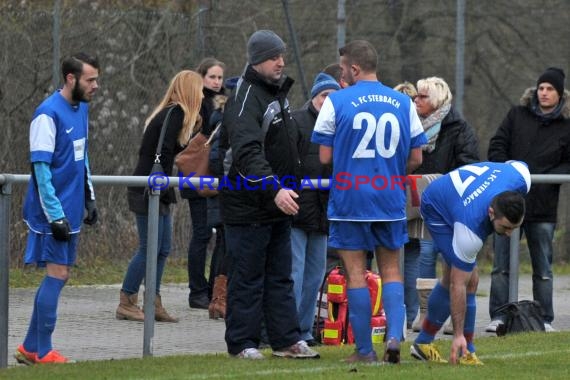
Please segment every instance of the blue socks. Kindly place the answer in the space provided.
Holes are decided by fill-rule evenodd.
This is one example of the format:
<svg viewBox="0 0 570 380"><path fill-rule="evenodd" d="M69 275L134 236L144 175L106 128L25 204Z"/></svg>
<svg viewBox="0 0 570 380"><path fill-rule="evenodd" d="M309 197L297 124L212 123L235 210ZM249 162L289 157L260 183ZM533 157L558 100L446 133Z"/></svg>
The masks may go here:
<svg viewBox="0 0 570 380"><path fill-rule="evenodd" d="M35 314L37 321L36 327L37 333L37 349L38 357L42 358L44 356L52 350L52 346L51 337L55 327L57 316L57 309L59 296L61 291L65 284L65 281L47 275L42 282L37 292L32 321L33 322ZM28 333L26 340L31 339L33 335ZM27 349L32 349L33 343L28 346L24 345ZM32 324L29 329L32 330Z"/></svg>
<svg viewBox="0 0 570 380"><path fill-rule="evenodd" d="M432 342L436 334L450 315L450 300L449 291L438 283L430 295L428 306L428 313L422 330L414 342L420 344L428 344ZM464 324L464 333L467 343L467 348L471 353L475 352L475 347L473 343L473 339L475 326L476 312L476 295L473 293L466 295L466 308Z"/></svg>
<svg viewBox="0 0 570 380"><path fill-rule="evenodd" d="M37 321L37 307L38 295L40 290L41 284L36 293L33 306L33 310L27 334L24 340L23 345L26 351L31 352L37 352Z"/></svg>
<svg viewBox="0 0 570 380"><path fill-rule="evenodd" d="M372 312L371 307L370 294L368 288L354 288L347 290L348 301L349 305L349 319L352 329L357 347L357 351L362 355L367 355L373 350L370 323ZM405 315L405 306L403 302L404 288L403 284L399 282L392 282L382 284L382 298L387 321L390 321L387 327L386 340L394 338L400 341L402 338Z"/></svg>
<svg viewBox="0 0 570 380"><path fill-rule="evenodd" d="M473 292L473 294L466 294L466 309L464 325L464 335L466 339L467 343L467 348L471 353L475 352L475 347L473 343L473 339L475 326L476 312L476 296Z"/></svg>
<svg viewBox="0 0 570 380"><path fill-rule="evenodd" d="M403 302L404 298L404 284L400 282L382 283L382 300L387 322L386 337L386 342L394 337L397 341L401 341L403 337L403 333L405 314L405 306Z"/></svg>
<svg viewBox="0 0 570 380"><path fill-rule="evenodd" d="M450 315L450 299L449 290L445 288L438 282L432 291L428 301L428 309L424 324L420 333L416 339L415 342L419 344L429 344L434 340L435 336Z"/></svg>
<svg viewBox="0 0 570 380"><path fill-rule="evenodd" d="M368 288L353 288L351 289L347 289L347 294L349 310L349 319L355 340L357 351L362 355L366 355L373 351L371 332L371 326L370 324L372 312L371 308L370 295Z"/></svg>

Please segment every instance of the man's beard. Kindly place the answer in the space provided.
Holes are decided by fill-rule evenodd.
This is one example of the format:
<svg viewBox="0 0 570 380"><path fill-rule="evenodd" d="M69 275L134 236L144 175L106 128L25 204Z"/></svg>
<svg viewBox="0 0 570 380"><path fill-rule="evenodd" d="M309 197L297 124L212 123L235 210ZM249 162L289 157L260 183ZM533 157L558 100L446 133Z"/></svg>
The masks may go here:
<svg viewBox="0 0 570 380"><path fill-rule="evenodd" d="M81 89L79 78L76 78L76 83L72 90L72 101L76 102L80 102L82 101L87 102L90 100L85 97L85 91L82 87Z"/></svg>

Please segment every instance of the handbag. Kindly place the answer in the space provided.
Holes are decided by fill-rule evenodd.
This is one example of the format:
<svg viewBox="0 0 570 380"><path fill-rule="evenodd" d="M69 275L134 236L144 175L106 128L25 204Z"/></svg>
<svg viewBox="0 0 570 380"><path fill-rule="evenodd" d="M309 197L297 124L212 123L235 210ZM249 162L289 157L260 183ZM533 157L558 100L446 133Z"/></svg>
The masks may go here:
<svg viewBox="0 0 570 380"><path fill-rule="evenodd" d="M179 172L186 176L192 175L198 177L212 177L212 173L209 166L209 157L211 149L211 144L218 131L221 126L221 122L218 122L214 130L209 137L200 131L193 136L185 148L175 156L175 162ZM211 197L218 194L218 190L210 188L210 184L195 186L198 194L203 197Z"/></svg>
<svg viewBox="0 0 570 380"><path fill-rule="evenodd" d="M138 214L144 215L148 214L148 205L150 189L149 187L145 187L143 192L136 191L134 188L129 187L127 197L129 210ZM155 155L155 159L149 175L153 173L164 173L164 169L160 161L161 152L167 127L172 111L175 107L171 107L168 111L162 125ZM163 214L163 208L161 204L161 214Z"/></svg>
<svg viewBox="0 0 570 380"><path fill-rule="evenodd" d="M496 310L497 313L504 315L504 324L501 324L497 327L496 334L500 336L513 333L535 331L545 331L544 320L542 314L542 306L536 301L522 300L522 301L507 303Z"/></svg>

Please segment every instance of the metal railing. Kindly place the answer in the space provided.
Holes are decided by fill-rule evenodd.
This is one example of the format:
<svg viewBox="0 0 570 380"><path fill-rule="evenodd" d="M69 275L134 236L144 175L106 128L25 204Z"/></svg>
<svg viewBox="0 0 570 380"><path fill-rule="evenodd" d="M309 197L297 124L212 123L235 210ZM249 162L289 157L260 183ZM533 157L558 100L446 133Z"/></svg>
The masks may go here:
<svg viewBox="0 0 570 380"><path fill-rule="evenodd" d="M6 368L8 355L9 259L9 249L10 245L9 236L12 185L26 183L30 180L30 175L7 174L0 174L0 368ZM144 310L143 357L153 356L154 320L155 315L154 305L156 285L156 264L158 239L159 191L151 191L149 198L148 221L148 235L145 283ZM509 302L518 301L518 280L519 258L518 253L520 232L517 228L511 236L510 257ZM148 187L149 177L143 176L100 176L94 175L92 179L94 185ZM570 175L531 175L532 183L570 183ZM180 177L169 177L169 187L178 187L180 183ZM312 180L315 187L321 186L329 187L329 180ZM188 187L188 180L195 186L200 186L200 178L192 178L184 181L183 186ZM212 184L217 187L217 179Z"/></svg>
<svg viewBox="0 0 570 380"><path fill-rule="evenodd" d="M28 183L31 175L0 174L0 368L6 368L8 355L9 279L9 251L10 245L9 236L12 184ZM155 311L154 307L156 284L156 266L158 243L159 191L151 190L149 194L148 225L145 283L144 306L143 357L153 355L153 347ZM92 179L94 185L147 187L149 182L149 177L143 176L101 176L93 175ZM179 186L180 179L176 177L170 177L169 187ZM188 181L195 186L199 186L200 178L192 178ZM188 187L188 183L184 183L184 187ZM218 181L214 181L215 187Z"/></svg>

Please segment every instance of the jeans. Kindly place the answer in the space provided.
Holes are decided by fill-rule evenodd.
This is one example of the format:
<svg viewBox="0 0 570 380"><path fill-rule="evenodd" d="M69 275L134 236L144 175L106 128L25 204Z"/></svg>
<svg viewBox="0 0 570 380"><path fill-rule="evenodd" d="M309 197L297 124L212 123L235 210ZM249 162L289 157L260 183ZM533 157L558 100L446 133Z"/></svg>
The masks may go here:
<svg viewBox="0 0 570 380"><path fill-rule="evenodd" d="M301 335L301 339L308 341L314 339L312 332L315 315L316 302L318 297L318 293L324 277L326 269L327 239L327 235L319 232L307 232L301 229L296 228L292 228L291 233L292 263L292 277L294 284L294 293Z"/></svg>
<svg viewBox="0 0 570 380"><path fill-rule="evenodd" d="M226 225L226 247L231 259L228 281L225 338L229 354L235 355L247 348L258 348L260 340L261 320L265 320L269 342L274 350L290 346L299 341L300 337L291 273L292 258L291 249L290 221L279 221L266 224Z"/></svg>
<svg viewBox="0 0 570 380"><path fill-rule="evenodd" d="M419 278L437 278L436 273L436 267L438 255L438 251L436 249L432 240L419 240L420 247L419 270Z"/></svg>
<svg viewBox="0 0 570 380"><path fill-rule="evenodd" d="M406 307L406 313L407 323L411 324L415 318L419 308L419 299L416 287L416 278L436 278L436 268L438 253L432 241L420 239L411 239L405 246L404 255L404 300Z"/></svg>
<svg viewBox="0 0 570 380"><path fill-rule="evenodd" d="M404 245L404 301L406 309L406 314L407 324L410 325L416 317L419 307L419 299L416 287L416 280L418 277L418 259L420 256L420 245L418 239L410 239L410 241Z"/></svg>
<svg viewBox="0 0 570 380"><path fill-rule="evenodd" d="M192 197L188 199L192 226L192 237L189 245L187 269L188 270L190 294L188 299L196 299L209 296L210 291L208 281L206 280L205 273L207 250L208 244L212 235L212 230L207 223L207 199L202 197Z"/></svg>
<svg viewBox="0 0 570 380"><path fill-rule="evenodd" d="M553 242L555 223L541 223L525 222L520 228L526 237L532 265L533 299L542 305L544 322L550 323L554 320L553 303L553 275L552 271L553 249ZM509 289L510 237L494 235L494 256L493 269L491 275L491 284L489 310L491 319L498 319L502 317L496 313L497 308L509 302Z"/></svg>
<svg viewBox="0 0 570 380"><path fill-rule="evenodd" d="M128 294L133 294L138 293L141 284L146 274L146 264L148 225L148 216L136 214L136 222L139 239L139 246L134 257L130 261L122 286L122 291ZM160 294L161 279L163 274L166 261L171 249L172 235L172 223L171 214L159 215L158 230L158 245L156 283L156 294Z"/></svg>

